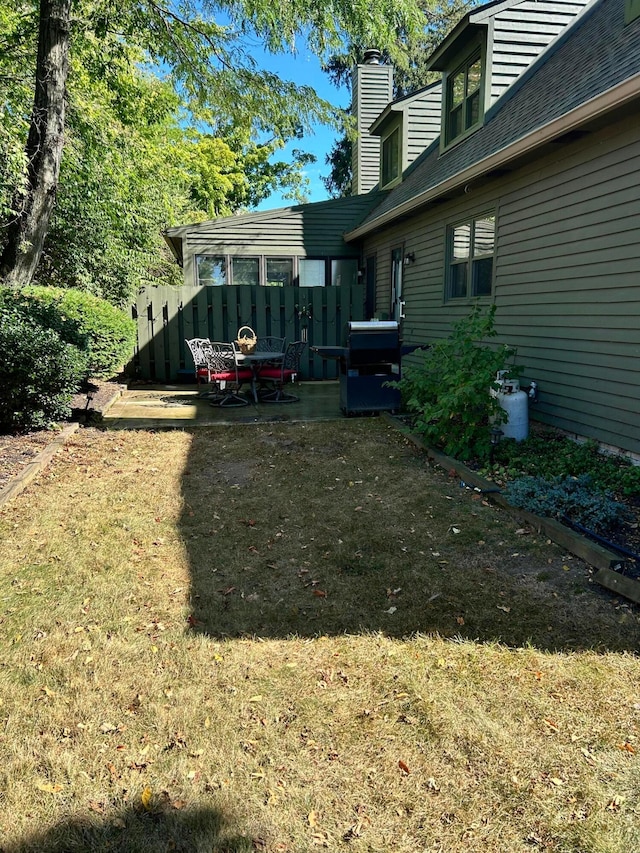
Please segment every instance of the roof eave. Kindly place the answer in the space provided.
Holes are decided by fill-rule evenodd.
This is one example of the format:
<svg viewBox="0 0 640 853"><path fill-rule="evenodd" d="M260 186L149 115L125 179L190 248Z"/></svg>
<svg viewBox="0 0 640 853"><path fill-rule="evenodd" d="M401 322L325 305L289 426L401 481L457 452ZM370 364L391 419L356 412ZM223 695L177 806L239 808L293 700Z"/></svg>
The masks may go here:
<svg viewBox="0 0 640 853"><path fill-rule="evenodd" d="M169 230L164 230L162 235L177 263L181 266L183 262L182 243L182 236L169 233Z"/></svg>
<svg viewBox="0 0 640 853"><path fill-rule="evenodd" d="M394 113L397 114L403 112L403 107L391 102L376 119L370 127L368 131L370 135L377 135L379 131L381 133L383 128L387 121Z"/></svg>
<svg viewBox="0 0 640 853"><path fill-rule="evenodd" d="M467 14L428 59L425 68L426 71L437 71L442 72L448 69L451 58L459 53L461 49L461 43L468 41L480 31L486 29L488 25L486 21L473 22L469 20L470 13Z"/></svg>
<svg viewBox="0 0 640 853"><path fill-rule="evenodd" d="M380 216L345 234L345 240L350 241L360 238L391 223L396 219L403 217L449 193L463 187L472 180L501 167L566 133L613 110L621 107L640 96L640 74L636 74L619 84L592 98L565 114L543 125L438 184L395 207Z"/></svg>

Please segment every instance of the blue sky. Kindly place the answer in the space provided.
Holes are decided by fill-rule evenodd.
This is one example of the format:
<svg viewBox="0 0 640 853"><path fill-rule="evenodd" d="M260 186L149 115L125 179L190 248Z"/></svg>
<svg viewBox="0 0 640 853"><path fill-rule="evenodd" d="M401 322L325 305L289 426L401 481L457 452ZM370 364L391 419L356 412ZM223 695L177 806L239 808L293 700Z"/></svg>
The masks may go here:
<svg viewBox="0 0 640 853"><path fill-rule="evenodd" d="M328 75L322 72L319 60L303 46L297 55L272 55L255 49L251 52L262 68L277 74L284 79L292 81L299 85L308 85L313 87L318 95L338 107L347 108L350 102L350 93L347 87L338 88L329 81ZM321 201L329 197L320 177L329 175L329 167L324 161L336 139L335 130L319 125L314 133L290 144L289 148L297 148L314 154L318 160L310 166L304 171L310 182L308 193L310 201ZM283 200L280 194L274 194L259 205L258 209L263 210L292 204L291 200ZM279 159L286 157L287 148L277 154Z"/></svg>

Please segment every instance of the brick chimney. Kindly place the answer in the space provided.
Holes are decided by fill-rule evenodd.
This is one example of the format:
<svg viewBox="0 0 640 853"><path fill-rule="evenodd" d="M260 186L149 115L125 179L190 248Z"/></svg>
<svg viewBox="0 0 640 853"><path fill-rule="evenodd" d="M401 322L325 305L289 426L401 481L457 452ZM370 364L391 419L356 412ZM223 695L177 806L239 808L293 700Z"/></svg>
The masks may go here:
<svg viewBox="0 0 640 853"><path fill-rule="evenodd" d="M380 169L380 138L369 134L368 129L379 115L392 100L393 70L391 66L383 65L380 51L373 49L365 51L362 64L358 64L352 73L352 112L356 119L358 136L353 145L352 154L352 195L366 194L379 183Z"/></svg>

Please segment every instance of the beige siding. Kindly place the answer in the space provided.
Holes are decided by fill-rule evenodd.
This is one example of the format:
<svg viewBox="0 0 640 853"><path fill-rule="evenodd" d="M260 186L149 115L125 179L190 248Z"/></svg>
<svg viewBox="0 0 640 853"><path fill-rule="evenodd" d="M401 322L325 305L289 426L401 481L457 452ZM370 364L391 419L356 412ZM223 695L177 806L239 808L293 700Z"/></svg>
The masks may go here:
<svg viewBox="0 0 640 853"><path fill-rule="evenodd" d="M390 247L404 242L405 250L415 252L417 262L405 268L405 295L408 305L403 338L408 342L429 341L446 334L451 322L467 313L472 303L455 304L443 302L445 228L460 217L495 207L497 215L497 243L495 263L495 295L499 341L518 347L518 363L525 366L525 380L538 380L541 400L531 415L579 435L592 437L635 453L640 453L640 212L640 117L634 117L569 145L559 146L543 159L479 190L473 187L459 200L445 204L365 240L365 254L378 254L378 297L387 309Z"/></svg>

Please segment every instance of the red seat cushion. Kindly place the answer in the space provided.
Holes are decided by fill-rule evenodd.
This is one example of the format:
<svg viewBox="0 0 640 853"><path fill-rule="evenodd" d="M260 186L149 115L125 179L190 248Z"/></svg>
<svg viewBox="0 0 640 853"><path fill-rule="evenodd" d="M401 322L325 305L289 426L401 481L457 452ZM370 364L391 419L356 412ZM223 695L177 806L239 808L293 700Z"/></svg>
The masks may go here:
<svg viewBox="0 0 640 853"><path fill-rule="evenodd" d="M207 368L198 368L197 373L198 378L207 379L211 376L212 381L227 381L231 382L236 381L236 375L234 371L230 371L214 372L210 374ZM245 368L238 371L238 381L250 381L252 377L252 373L250 369Z"/></svg>
<svg viewBox="0 0 640 853"><path fill-rule="evenodd" d="M219 372L212 373L212 380L216 381L220 381L231 382L236 381L236 376L235 372L229 371L223 371Z"/></svg>

